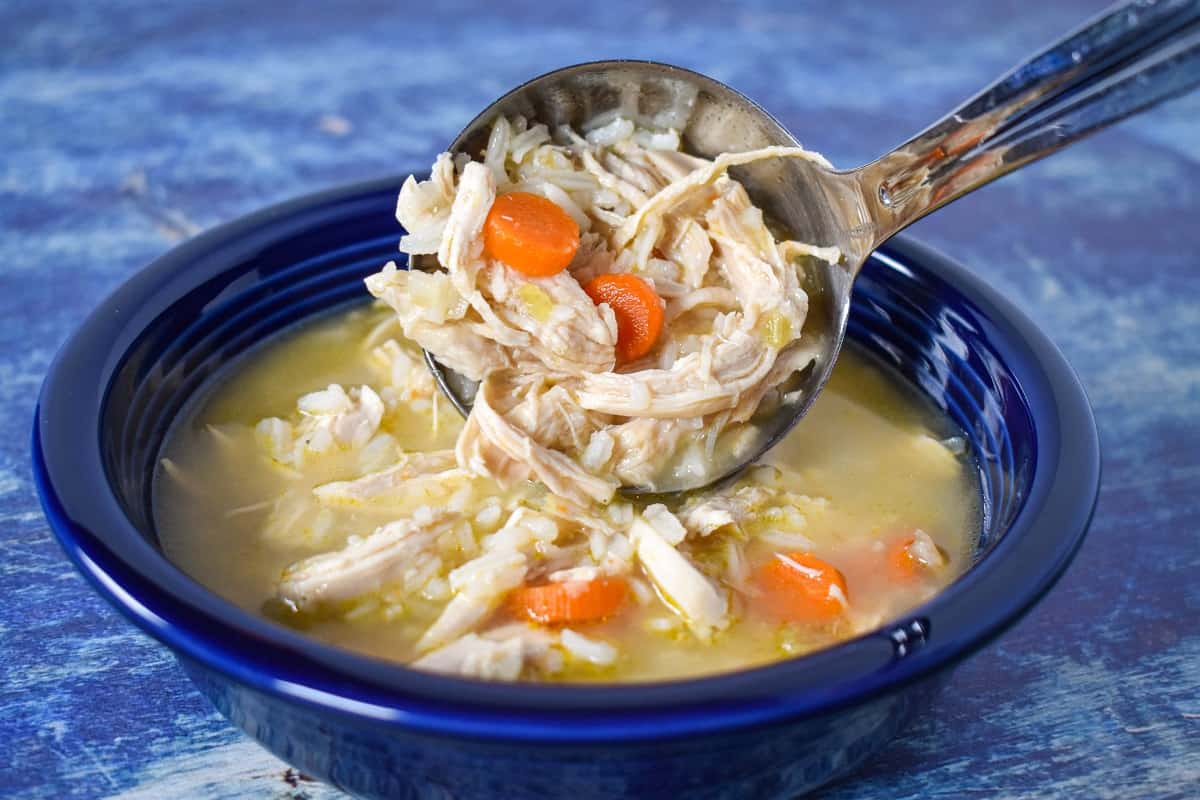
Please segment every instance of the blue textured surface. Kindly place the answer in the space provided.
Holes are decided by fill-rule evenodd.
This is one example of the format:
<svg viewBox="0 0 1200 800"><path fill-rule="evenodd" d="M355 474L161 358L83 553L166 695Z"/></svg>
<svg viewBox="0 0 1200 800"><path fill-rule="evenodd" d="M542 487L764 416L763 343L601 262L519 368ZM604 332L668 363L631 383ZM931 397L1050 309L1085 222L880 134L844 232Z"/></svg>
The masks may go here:
<svg viewBox="0 0 1200 800"><path fill-rule="evenodd" d="M1029 51L1095 10L1098 3L977 2L900 9L749 4L706 11L693 2L643 6L608 2L585 12L561 4L515 5L504 15L457 3L413 16L384 3L303 10L285 3L173 5L5 3L0 10L0 122L0 500L0 791L28 797L334 797L336 792L301 780L222 721L191 688L166 651L138 634L86 588L51 541L33 496L26 443L36 388L55 349L91 306L132 272L190 233L294 194L424 164L483 104L512 84L552 67L597 57L649 56L705 71L752 95L836 164L856 164L895 144ZM1193 797L1200 793L1200 503L1195 492L1200 471L1200 258L1200 99L1193 96L1123 125L949 207L913 229L917 236L970 265L1026 308L1062 346L1092 393L1106 445L1106 483L1091 536L1066 579L1026 621L956 673L932 714L857 775L822 793L825 798L1009 797Z"/></svg>

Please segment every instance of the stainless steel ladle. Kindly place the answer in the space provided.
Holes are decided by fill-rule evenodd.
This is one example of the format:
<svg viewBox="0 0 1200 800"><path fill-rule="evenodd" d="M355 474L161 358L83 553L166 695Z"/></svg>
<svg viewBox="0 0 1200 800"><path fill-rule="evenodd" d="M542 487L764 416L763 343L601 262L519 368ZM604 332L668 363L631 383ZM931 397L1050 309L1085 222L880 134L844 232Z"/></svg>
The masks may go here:
<svg viewBox="0 0 1200 800"><path fill-rule="evenodd" d="M1025 61L922 133L877 160L853 170L833 171L794 158L758 162L731 171L787 239L840 248L844 259L836 266L816 262L809 282L810 315L802 335L819 344L820 357L800 378L797 392L760 424L761 437L740 462L704 479L684 476L649 487L624 487L625 493L668 493L700 488L735 474L775 445L807 411L828 379L845 335L854 278L870 253L895 233L950 201L1108 125L1200 84L1200 0L1144 0L1119 4ZM705 157L775 145L796 146L798 142L778 121L744 95L702 74L651 61L603 61L572 66L543 75L507 93L476 117L455 139L449 150L478 156L484 149L492 122L500 115L520 115L550 125L568 124L578 129L598 118L621 114L650 125L678 128L686 151ZM469 413L476 384L442 367L428 352L425 357L442 390L461 413Z"/></svg>

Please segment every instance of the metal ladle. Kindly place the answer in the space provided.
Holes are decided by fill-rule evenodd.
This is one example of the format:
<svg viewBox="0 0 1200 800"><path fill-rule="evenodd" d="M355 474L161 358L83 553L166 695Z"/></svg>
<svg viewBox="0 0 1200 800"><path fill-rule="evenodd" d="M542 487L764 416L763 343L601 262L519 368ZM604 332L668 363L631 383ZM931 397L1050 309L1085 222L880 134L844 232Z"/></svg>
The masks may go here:
<svg viewBox="0 0 1200 800"><path fill-rule="evenodd" d="M833 266L814 260L809 277L810 312L802 336L818 343L819 355L781 405L759 424L760 437L739 462L703 479L685 475L647 487L622 487L625 494L670 493L700 488L731 477L775 445L808 410L829 377L844 339L855 276L870 253L895 233L950 201L1110 124L1200 84L1200 0L1145 0L1115 6L1018 66L920 134L875 161L850 171L832 171L799 159L774 159L730 170L786 238L841 249L843 262ZM477 116L455 139L449 150L479 156L485 148L491 124L500 114L582 129L590 122L620 114L650 126L679 129L685 151L705 157L775 145L798 146L797 141L776 119L744 95L702 74L656 62L618 60L586 63L551 72L510 91ZM475 383L445 368L427 351L426 360L442 390L461 413L468 414L476 389Z"/></svg>

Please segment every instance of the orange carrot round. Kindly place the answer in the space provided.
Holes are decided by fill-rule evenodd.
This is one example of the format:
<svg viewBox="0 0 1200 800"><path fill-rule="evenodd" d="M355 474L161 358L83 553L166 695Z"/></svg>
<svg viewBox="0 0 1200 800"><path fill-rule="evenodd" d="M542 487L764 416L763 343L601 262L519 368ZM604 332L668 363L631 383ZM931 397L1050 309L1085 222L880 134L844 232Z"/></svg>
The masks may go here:
<svg viewBox="0 0 1200 800"><path fill-rule="evenodd" d="M778 553L757 571L757 584L762 591L762 602L765 609L773 616L796 622L817 623L829 622L837 618L845 611L848 601L848 592L845 579L840 571L827 562L809 553L796 552L787 554Z"/></svg>
<svg viewBox="0 0 1200 800"><path fill-rule="evenodd" d="M886 551L886 557L888 574L895 579L904 580L911 580L917 577L922 566L909 549L916 539L911 535L904 535L888 544Z"/></svg>
<svg viewBox="0 0 1200 800"><path fill-rule="evenodd" d="M484 248L487 255L528 276L537 277L551 276L565 269L574 256L579 246L579 229L577 224L560 206L541 196L524 192L514 192L497 196L484 223Z"/></svg>
<svg viewBox="0 0 1200 800"><path fill-rule="evenodd" d="M509 595L508 606L513 615L543 624L567 624L602 620L612 616L620 607L624 601L628 588L626 581L616 577L603 577L588 581L570 581L523 587L515 590Z"/></svg>
<svg viewBox="0 0 1200 800"><path fill-rule="evenodd" d="M620 363L627 363L646 355L654 346L661 332L664 317L663 302L648 283L635 275L627 273L599 275L584 287L585 291L597 305L605 302L613 309L618 327L617 358Z"/></svg>

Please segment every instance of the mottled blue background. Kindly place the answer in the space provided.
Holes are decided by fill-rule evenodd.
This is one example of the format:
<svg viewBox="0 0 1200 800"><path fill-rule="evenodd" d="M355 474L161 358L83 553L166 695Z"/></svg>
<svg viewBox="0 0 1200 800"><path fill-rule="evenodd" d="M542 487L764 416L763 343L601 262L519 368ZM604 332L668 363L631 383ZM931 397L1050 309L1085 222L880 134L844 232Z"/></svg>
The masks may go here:
<svg viewBox="0 0 1200 800"><path fill-rule="evenodd" d="M338 792L303 780L222 721L190 687L166 650L128 626L73 573L47 531L31 486L27 441L38 384L57 347L95 303L134 271L189 235L267 204L346 181L422 168L476 111L508 87L553 67L600 57L649 57L698 69L743 90L777 114L804 142L843 166L861 163L890 148L1023 56L1101 7L1092 2L811 3L598 2L587 8L559 2L398 4L35 2L6 0L0 14L0 793L35 798L116 796L131 798L335 797ZM964 199L914 227L914 234L974 268L1038 319L1081 373L1098 413L1107 457L1104 487L1092 533L1066 579L1024 622L959 670L933 712L859 774L822 793L824 798L1165 798L1200 797L1200 424L1200 96L1178 100Z"/></svg>

